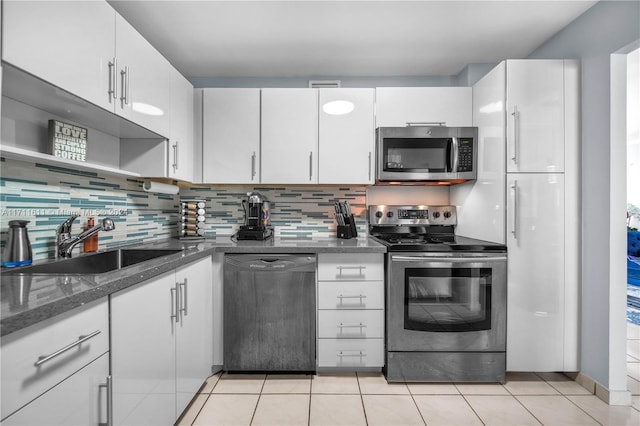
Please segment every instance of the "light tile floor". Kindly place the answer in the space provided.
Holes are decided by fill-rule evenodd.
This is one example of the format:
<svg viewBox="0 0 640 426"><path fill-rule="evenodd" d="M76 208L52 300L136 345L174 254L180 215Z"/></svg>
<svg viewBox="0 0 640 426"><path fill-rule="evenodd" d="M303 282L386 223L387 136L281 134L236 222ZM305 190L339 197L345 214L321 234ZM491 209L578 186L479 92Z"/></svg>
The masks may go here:
<svg viewBox="0 0 640 426"><path fill-rule="evenodd" d="M427 384L388 384L380 373L354 373L307 375L238 375L220 374L211 376L177 424L182 425L272 425L276 426L293 425L465 425L640 425L640 326L628 323L628 381L633 400L632 407L609 406L564 375L557 373L508 373L506 384L453 384L449 383Z"/></svg>

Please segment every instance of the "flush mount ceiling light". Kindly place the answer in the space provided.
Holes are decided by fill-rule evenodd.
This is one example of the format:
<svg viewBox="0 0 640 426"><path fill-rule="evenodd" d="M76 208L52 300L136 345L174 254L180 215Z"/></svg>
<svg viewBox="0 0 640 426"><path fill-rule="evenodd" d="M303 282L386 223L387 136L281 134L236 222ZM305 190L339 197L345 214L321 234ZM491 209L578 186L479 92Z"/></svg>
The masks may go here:
<svg viewBox="0 0 640 426"><path fill-rule="evenodd" d="M159 108L149 104L137 102L132 102L132 109L137 112L148 115L155 116L160 116L164 115L164 111Z"/></svg>
<svg viewBox="0 0 640 426"><path fill-rule="evenodd" d="M324 104L322 108L325 113L331 115L343 115L348 114L354 110L355 106L352 102L343 100L335 100L337 101L332 101Z"/></svg>

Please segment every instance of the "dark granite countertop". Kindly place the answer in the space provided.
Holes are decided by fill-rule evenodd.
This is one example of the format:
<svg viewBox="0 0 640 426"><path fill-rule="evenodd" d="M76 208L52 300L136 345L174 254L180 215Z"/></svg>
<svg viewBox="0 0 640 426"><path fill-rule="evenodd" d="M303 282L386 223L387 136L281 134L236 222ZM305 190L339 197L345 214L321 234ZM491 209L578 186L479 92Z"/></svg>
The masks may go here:
<svg viewBox="0 0 640 426"><path fill-rule="evenodd" d="M386 247L368 238L345 240L334 238L291 239L275 238L264 241L232 241L230 237L217 237L198 240L188 240L170 239L119 247L130 249L182 249L179 253L170 254L120 269L99 274L25 274L3 273L0 278L0 335L4 336L55 316L169 271L186 264L215 253L352 253L365 252L382 253L386 252ZM42 261L34 264L46 263Z"/></svg>

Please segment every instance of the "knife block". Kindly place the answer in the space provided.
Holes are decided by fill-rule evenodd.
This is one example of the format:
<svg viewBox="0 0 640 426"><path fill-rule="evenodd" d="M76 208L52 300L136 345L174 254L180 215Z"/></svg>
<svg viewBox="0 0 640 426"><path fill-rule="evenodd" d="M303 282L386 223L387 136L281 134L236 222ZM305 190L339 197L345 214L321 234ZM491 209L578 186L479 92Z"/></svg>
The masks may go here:
<svg viewBox="0 0 640 426"><path fill-rule="evenodd" d="M344 216L345 222L345 226L339 225L337 227L337 238L344 239L349 239L357 237L357 230L355 222L353 215Z"/></svg>

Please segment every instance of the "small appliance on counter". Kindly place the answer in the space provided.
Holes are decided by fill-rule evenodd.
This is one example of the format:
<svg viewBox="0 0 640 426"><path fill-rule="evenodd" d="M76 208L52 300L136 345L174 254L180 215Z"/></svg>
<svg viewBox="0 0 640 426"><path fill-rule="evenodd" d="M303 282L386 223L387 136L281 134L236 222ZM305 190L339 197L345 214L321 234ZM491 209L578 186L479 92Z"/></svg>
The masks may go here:
<svg viewBox="0 0 640 426"><path fill-rule="evenodd" d="M205 226L206 202L203 200L181 199L179 207L180 221L178 224L179 228L179 235L180 239L203 239L205 234Z"/></svg>
<svg viewBox="0 0 640 426"><path fill-rule="evenodd" d="M9 228L6 245L4 250L2 264L3 267L15 267L28 265L32 263L32 250L28 235L26 225L31 221L19 220L9 221Z"/></svg>
<svg viewBox="0 0 640 426"><path fill-rule="evenodd" d="M270 202L263 196L256 192L247 192L247 199L242 201L245 218L244 219L244 225L241 225L237 235L237 240L265 240L273 236L273 231L270 220Z"/></svg>

